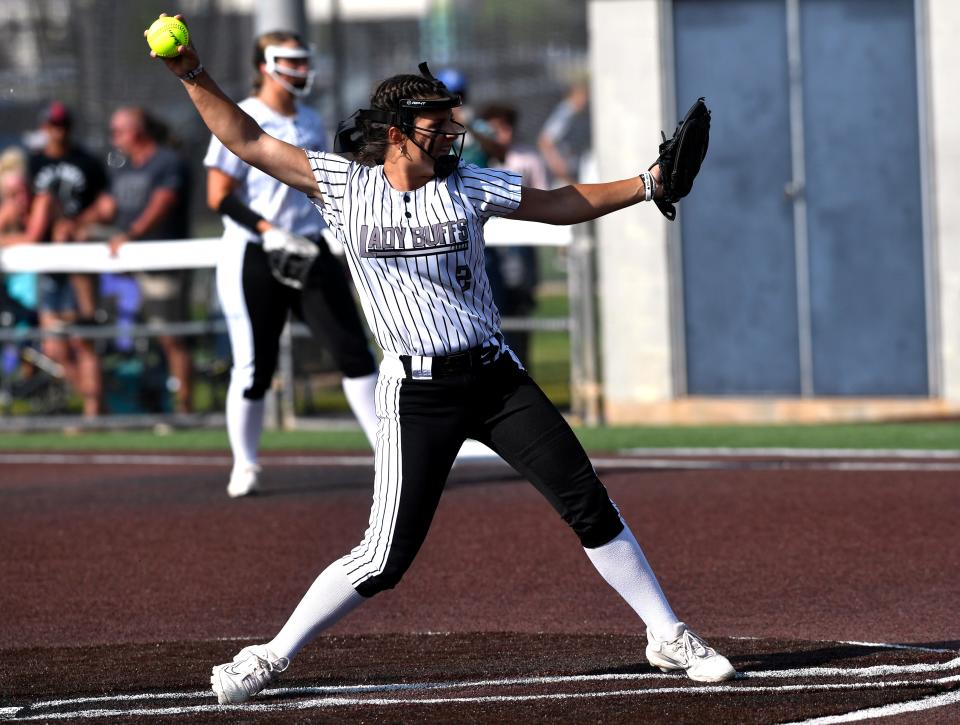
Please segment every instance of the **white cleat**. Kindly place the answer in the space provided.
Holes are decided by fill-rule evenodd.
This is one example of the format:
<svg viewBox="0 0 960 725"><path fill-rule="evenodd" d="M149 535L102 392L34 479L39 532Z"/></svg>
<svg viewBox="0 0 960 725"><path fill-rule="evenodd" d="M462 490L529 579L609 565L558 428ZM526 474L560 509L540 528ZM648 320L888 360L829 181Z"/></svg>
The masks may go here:
<svg viewBox="0 0 960 725"><path fill-rule="evenodd" d="M289 659L275 656L265 645L254 645L242 649L234 658L232 662L212 667L211 683L212 688L218 699L218 704L241 704L262 691L279 677L289 666Z"/></svg>
<svg viewBox="0 0 960 725"><path fill-rule="evenodd" d="M256 464L247 464L245 466L234 468L227 489L228 495L232 498L243 497L260 491L259 476L262 467Z"/></svg>
<svg viewBox="0 0 960 725"><path fill-rule="evenodd" d="M690 679L701 682L720 682L733 678L737 673L726 657L719 654L701 638L690 630L684 623L680 622L677 626L674 638L669 640L659 640L647 629L648 644L646 648L646 656L650 664L666 672L673 670L684 670Z"/></svg>

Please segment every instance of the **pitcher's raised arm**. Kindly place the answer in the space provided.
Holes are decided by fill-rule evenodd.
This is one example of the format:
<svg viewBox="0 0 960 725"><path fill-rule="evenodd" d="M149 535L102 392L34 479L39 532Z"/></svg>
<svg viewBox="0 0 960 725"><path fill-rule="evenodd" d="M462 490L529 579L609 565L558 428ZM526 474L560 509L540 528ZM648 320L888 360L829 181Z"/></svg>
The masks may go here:
<svg viewBox="0 0 960 725"><path fill-rule="evenodd" d="M178 46L176 55L164 58L151 51L150 56L160 60L183 82L189 96L209 130L233 153L245 162L284 183L316 198L321 196L310 165L303 149L275 138L265 132L260 126L220 89L201 62L192 40L185 46ZM177 19L184 20L180 14Z"/></svg>

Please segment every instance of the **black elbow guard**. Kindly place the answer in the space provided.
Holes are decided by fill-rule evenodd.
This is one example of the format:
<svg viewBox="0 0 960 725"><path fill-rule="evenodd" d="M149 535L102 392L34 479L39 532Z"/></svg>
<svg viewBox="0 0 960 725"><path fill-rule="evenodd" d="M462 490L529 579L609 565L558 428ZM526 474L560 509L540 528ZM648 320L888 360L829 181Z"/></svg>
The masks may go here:
<svg viewBox="0 0 960 725"><path fill-rule="evenodd" d="M259 233L257 229L257 224L264 219L258 214L247 206L234 194L230 194L224 197L217 208L218 213L222 215L227 216L246 228L255 233Z"/></svg>

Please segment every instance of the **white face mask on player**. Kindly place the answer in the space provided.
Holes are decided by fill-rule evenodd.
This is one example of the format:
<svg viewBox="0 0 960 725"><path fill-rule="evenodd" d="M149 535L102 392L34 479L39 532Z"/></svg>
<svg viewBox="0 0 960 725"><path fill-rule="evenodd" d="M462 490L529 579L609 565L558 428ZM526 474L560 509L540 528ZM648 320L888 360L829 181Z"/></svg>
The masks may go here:
<svg viewBox="0 0 960 725"><path fill-rule="evenodd" d="M312 52L306 48L271 45L264 48L265 66L266 72L285 89L295 96L300 97L306 96L310 92L315 74L312 68ZM304 70L284 65L278 65L277 59L306 60L308 69ZM302 85L291 83L288 78L304 81Z"/></svg>

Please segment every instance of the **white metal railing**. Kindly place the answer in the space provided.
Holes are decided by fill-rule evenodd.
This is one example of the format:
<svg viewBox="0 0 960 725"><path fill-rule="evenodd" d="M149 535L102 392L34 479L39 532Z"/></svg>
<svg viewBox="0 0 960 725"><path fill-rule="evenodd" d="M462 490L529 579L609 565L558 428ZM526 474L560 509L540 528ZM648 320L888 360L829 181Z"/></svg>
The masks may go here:
<svg viewBox="0 0 960 725"><path fill-rule="evenodd" d="M565 319L503 318L504 330L567 330L571 337L571 413L587 423L597 423L599 415L599 394L595 371L597 347L591 262L592 242L588 234L575 233L579 228L495 218L485 224L485 241L490 246L512 246L561 247L567 249L568 287L571 314ZM216 266L222 243L221 237L180 240L134 242L123 245L114 257L105 242L16 245L0 249L0 273L33 272L114 273L184 269L209 269ZM211 320L142 325L66 327L50 332L34 328L0 329L0 342L41 339L52 334L72 333L89 338L110 338L118 336L197 335L225 330L223 321ZM280 413L285 425L296 426L292 403L292 336L309 335L304 325L289 325L281 341L281 359L277 369L281 379L282 400ZM329 245L335 253L343 253L335 241Z"/></svg>

